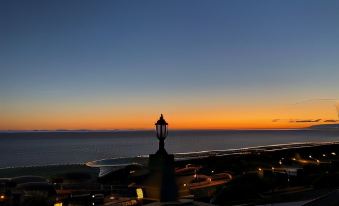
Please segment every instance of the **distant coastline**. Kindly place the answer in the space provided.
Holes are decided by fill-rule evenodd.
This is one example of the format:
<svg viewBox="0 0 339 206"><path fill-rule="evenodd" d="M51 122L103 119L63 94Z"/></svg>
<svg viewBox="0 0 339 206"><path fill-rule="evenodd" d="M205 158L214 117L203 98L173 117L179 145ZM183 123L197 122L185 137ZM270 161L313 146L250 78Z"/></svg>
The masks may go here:
<svg viewBox="0 0 339 206"><path fill-rule="evenodd" d="M79 133L96 132L120 132L137 131L148 131L146 130L132 130L134 129L128 130L115 129L105 130L98 130L80 129L74 129L76 130L68 129L58 129L56 130L0 130L0 133L46 133L44 132L49 133L49 132L54 133L60 132L61 133Z"/></svg>
<svg viewBox="0 0 339 206"><path fill-rule="evenodd" d="M328 130L326 129L331 130L339 130L339 124L318 124L320 125L315 125L308 127L311 129L319 129Z"/></svg>

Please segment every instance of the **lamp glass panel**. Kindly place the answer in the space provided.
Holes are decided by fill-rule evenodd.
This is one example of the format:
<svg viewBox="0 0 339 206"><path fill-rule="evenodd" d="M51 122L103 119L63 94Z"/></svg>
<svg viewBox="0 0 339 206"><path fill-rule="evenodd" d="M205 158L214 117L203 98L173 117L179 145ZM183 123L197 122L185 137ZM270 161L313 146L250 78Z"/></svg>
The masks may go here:
<svg viewBox="0 0 339 206"><path fill-rule="evenodd" d="M157 137L161 137L161 125L156 125L156 127Z"/></svg>
<svg viewBox="0 0 339 206"><path fill-rule="evenodd" d="M167 135L167 125L162 125L162 130L161 128L162 133L163 134L161 134L164 139Z"/></svg>

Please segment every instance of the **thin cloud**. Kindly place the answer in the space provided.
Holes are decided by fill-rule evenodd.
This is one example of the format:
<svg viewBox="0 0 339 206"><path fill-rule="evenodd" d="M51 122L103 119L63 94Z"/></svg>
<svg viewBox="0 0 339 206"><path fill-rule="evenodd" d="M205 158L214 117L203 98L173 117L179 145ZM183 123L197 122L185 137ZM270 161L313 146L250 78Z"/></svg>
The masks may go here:
<svg viewBox="0 0 339 206"><path fill-rule="evenodd" d="M293 123L314 123L322 121L320 120L322 119L313 119L315 120L311 119L306 119L298 120L300 119L296 120L291 120L288 122Z"/></svg>
<svg viewBox="0 0 339 206"><path fill-rule="evenodd" d="M330 119L332 120L324 120L325 123L334 123L339 121L339 120L334 120Z"/></svg>
<svg viewBox="0 0 339 206"><path fill-rule="evenodd" d="M298 123L316 123L320 122L329 123L334 123L339 122L339 120L333 119L324 119L326 120L318 119L289 119L291 120L283 119L274 119L271 121L275 123L277 122L281 122Z"/></svg>

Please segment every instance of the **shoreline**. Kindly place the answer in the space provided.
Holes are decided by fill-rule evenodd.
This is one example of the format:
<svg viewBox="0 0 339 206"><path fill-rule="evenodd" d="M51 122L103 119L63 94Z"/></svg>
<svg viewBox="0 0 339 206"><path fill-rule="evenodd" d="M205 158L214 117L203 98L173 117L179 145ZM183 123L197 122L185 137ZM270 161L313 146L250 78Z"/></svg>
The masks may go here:
<svg viewBox="0 0 339 206"><path fill-rule="evenodd" d="M98 172L99 171L95 168L91 168L87 166L84 164L60 164L56 165L51 165L22 167L0 168L0 178L8 178L20 176L42 176L48 178L58 175L60 175L68 173L87 173L92 175L93 176L97 176Z"/></svg>

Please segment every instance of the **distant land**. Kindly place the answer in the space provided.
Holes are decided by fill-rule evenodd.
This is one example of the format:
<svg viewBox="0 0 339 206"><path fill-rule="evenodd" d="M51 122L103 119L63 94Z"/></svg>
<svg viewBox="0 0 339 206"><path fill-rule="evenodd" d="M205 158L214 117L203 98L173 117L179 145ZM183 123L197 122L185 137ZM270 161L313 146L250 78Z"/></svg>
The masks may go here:
<svg viewBox="0 0 339 206"><path fill-rule="evenodd" d="M77 130L67 129L60 129L56 130L0 130L0 133L17 133L34 132L38 132L36 133L42 132L40 133L47 132L58 132L65 133L63 132L78 133L95 132L114 132L131 131L137 131L135 130L121 130L117 129L105 130L95 130L81 129Z"/></svg>
<svg viewBox="0 0 339 206"><path fill-rule="evenodd" d="M334 129L338 129L339 131L339 124L318 124L320 125L315 125L308 127L311 129L322 129L326 130L327 129L332 129L330 130Z"/></svg>

